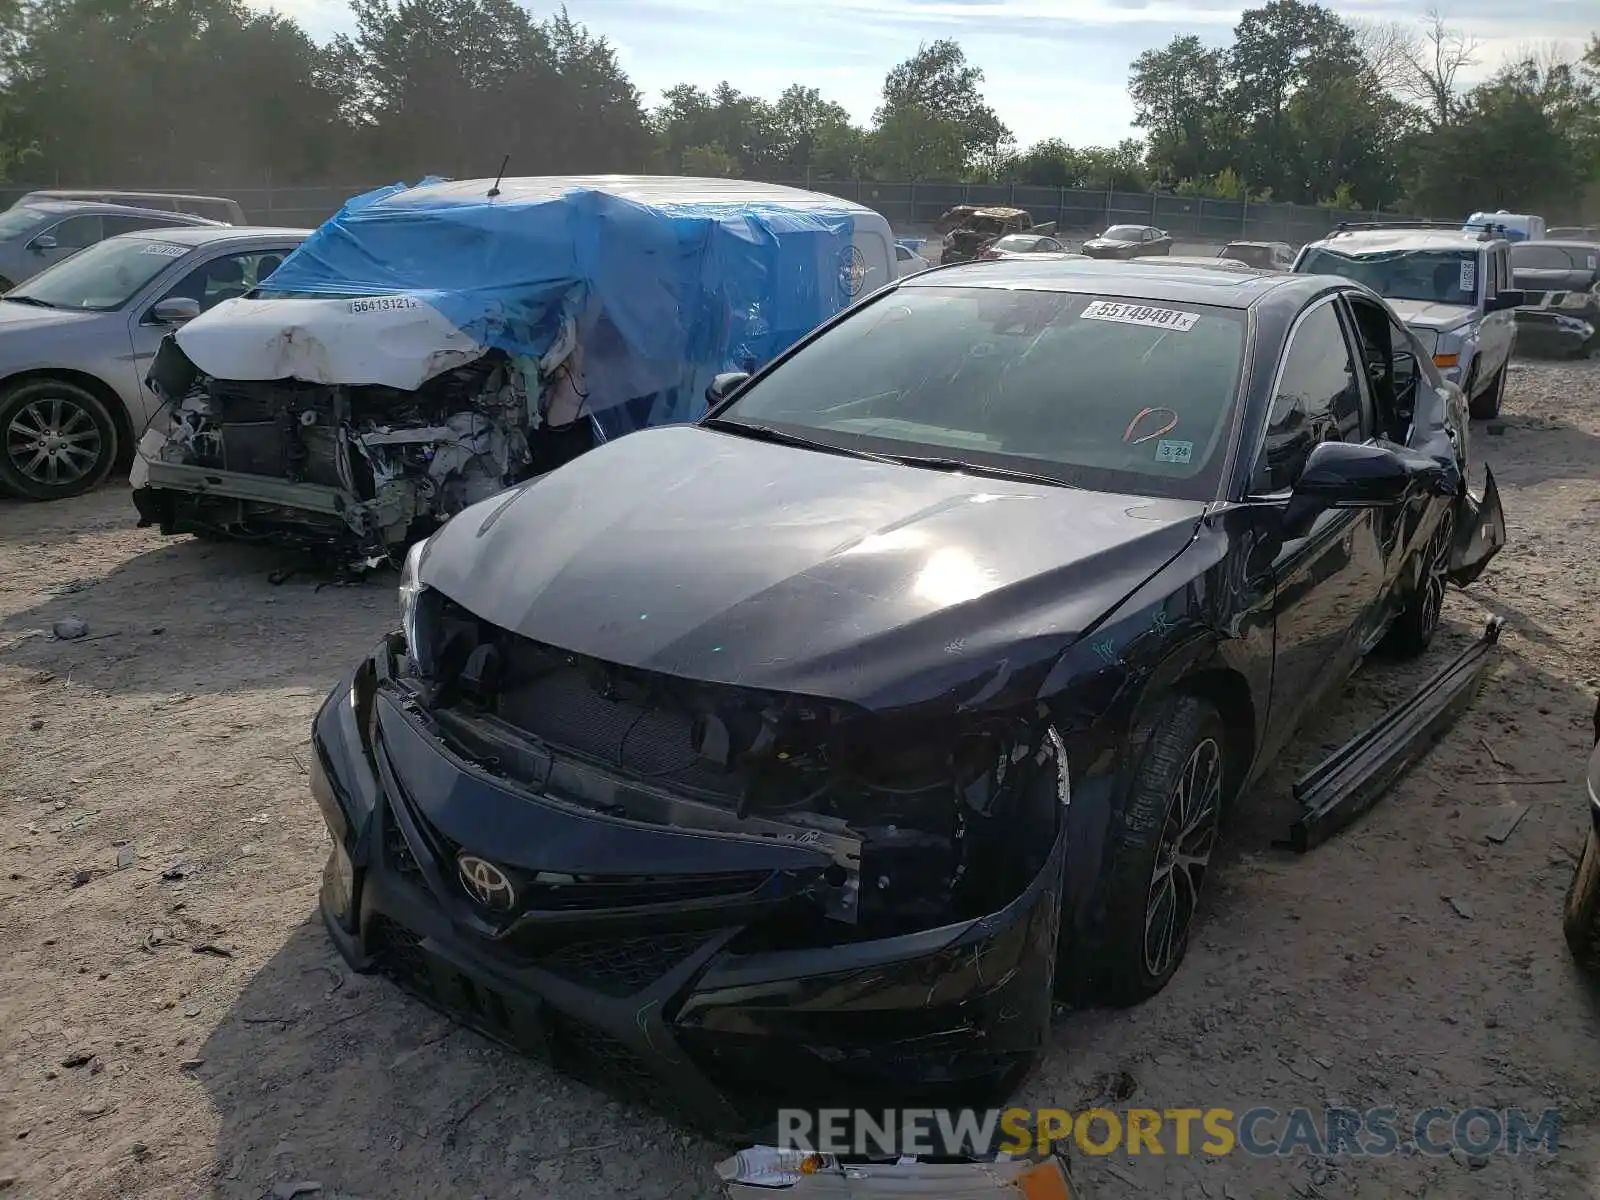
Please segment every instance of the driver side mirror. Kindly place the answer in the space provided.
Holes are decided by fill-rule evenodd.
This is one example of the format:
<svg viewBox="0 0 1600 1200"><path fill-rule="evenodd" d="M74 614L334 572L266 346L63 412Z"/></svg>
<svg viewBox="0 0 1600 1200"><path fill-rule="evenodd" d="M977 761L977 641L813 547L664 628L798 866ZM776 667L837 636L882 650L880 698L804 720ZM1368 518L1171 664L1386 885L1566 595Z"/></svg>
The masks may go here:
<svg viewBox="0 0 1600 1200"><path fill-rule="evenodd" d="M200 303L191 297L175 296L158 301L150 311L150 319L157 324L172 326L182 325L198 317L201 312Z"/></svg>
<svg viewBox="0 0 1600 1200"><path fill-rule="evenodd" d="M1521 307L1527 303L1525 290L1500 290L1496 295L1488 298L1485 307L1486 312L1492 313Z"/></svg>
<svg viewBox="0 0 1600 1200"><path fill-rule="evenodd" d="M1388 508L1402 503L1419 483L1429 487L1443 474L1435 461L1393 445L1328 441L1314 446L1292 491L1285 523L1291 536L1300 536L1320 512L1335 508Z"/></svg>
<svg viewBox="0 0 1600 1200"><path fill-rule="evenodd" d="M736 371L720 373L715 376L707 388L705 394L708 405L715 406L730 396L752 377L749 372Z"/></svg>
<svg viewBox="0 0 1600 1200"><path fill-rule="evenodd" d="M29 247L32 252L40 254L57 249L59 244L57 239L53 234L45 233L33 239Z"/></svg>

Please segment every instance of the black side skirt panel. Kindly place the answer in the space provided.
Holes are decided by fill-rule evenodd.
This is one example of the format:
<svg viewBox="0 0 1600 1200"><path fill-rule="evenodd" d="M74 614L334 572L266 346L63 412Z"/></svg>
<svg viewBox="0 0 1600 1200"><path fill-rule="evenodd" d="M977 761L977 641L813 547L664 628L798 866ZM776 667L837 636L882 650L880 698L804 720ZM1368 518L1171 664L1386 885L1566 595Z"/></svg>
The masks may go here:
<svg viewBox="0 0 1600 1200"><path fill-rule="evenodd" d="M1293 794L1303 811L1290 828L1289 838L1283 844L1300 853L1307 852L1373 806L1391 786L1424 755L1474 698L1505 622L1497 616L1489 621L1482 637L1425 682L1413 695L1384 715L1372 726L1333 753L1294 783Z"/></svg>

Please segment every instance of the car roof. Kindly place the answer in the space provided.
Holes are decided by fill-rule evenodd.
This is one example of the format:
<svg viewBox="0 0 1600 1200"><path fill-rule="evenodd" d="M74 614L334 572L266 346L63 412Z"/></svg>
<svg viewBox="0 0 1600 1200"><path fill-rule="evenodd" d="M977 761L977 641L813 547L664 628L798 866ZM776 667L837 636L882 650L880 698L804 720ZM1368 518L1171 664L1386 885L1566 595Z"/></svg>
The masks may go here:
<svg viewBox="0 0 1600 1200"><path fill-rule="evenodd" d="M20 207L53 215L74 214L124 214L148 216L200 226L222 227L224 223L193 215L166 210L151 209L105 201L48 199L44 200L30 200Z"/></svg>
<svg viewBox="0 0 1600 1200"><path fill-rule="evenodd" d="M1225 271L1234 274L1253 271L1265 274L1267 271L1236 260L1217 257L1193 256L1168 256L1164 258L1150 258L1129 260L1143 268L1155 264L1202 268Z"/></svg>
<svg viewBox="0 0 1600 1200"><path fill-rule="evenodd" d="M1352 255L1411 249L1475 249L1503 239L1485 239L1478 233L1444 229L1423 229L1408 227L1399 227L1394 229L1376 229L1337 231L1311 244Z"/></svg>
<svg viewBox="0 0 1600 1200"><path fill-rule="evenodd" d="M1186 302L1234 308L1250 308L1271 293L1290 292L1310 297L1332 282L1330 277L1166 264L1158 260L1137 264L1052 255L990 260L937 268L900 281L899 287L977 287L1109 295L1139 300Z"/></svg>
<svg viewBox="0 0 1600 1200"><path fill-rule="evenodd" d="M69 200L80 197L92 200L104 196L121 196L153 199L197 201L232 205L237 202L225 197L197 194L141 190L107 189L40 189L27 194L46 200Z"/></svg>
<svg viewBox="0 0 1600 1200"><path fill-rule="evenodd" d="M879 214L855 202L836 196L752 180L639 175L507 177L498 181L500 203L534 203L556 199L573 189L601 192L646 205L729 204L775 203L786 207ZM385 208L432 205L442 201L482 200L497 181L488 178L423 183L382 199Z"/></svg>
<svg viewBox="0 0 1600 1200"><path fill-rule="evenodd" d="M1520 241L1512 245L1513 252L1519 248L1524 247L1552 246L1565 249L1581 249L1594 250L1600 243L1600 239L1562 238L1555 239L1548 238L1536 240Z"/></svg>
<svg viewBox="0 0 1600 1200"><path fill-rule="evenodd" d="M983 206L973 210L972 215L976 216L995 217L1007 219L1017 216L1026 215L1026 210L1012 207L990 206Z"/></svg>
<svg viewBox="0 0 1600 1200"><path fill-rule="evenodd" d="M132 231L118 236L118 240L142 239L194 246L210 245L221 242L268 237L289 238L302 240L310 235L311 230L274 227L235 226L212 223L200 225Z"/></svg>
<svg viewBox="0 0 1600 1200"><path fill-rule="evenodd" d="M1224 248L1240 246L1260 247L1279 248L1277 247L1287 248L1289 244L1281 241L1272 241L1245 239L1229 241Z"/></svg>

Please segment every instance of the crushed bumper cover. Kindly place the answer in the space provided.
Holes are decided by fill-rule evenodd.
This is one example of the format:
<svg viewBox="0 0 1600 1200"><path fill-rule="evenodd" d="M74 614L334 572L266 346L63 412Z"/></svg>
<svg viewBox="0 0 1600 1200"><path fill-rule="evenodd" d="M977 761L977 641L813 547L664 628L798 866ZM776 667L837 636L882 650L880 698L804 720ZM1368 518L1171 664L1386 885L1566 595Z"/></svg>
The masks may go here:
<svg viewBox="0 0 1600 1200"><path fill-rule="evenodd" d="M554 770L546 794L534 794L456 757L389 674L392 650L386 642L330 695L314 721L312 789L335 844L324 878L321 913L339 952L357 969L377 969L414 995L499 1041L710 1132L743 1137L769 1128L777 1107L994 1104L1018 1082L1048 1033L1067 838L1063 819L1045 865L1003 909L980 918L892 938L852 941L795 949L741 950L740 936L779 911L831 859L814 846L625 820L563 800ZM478 861L489 863L491 888L474 896L463 876ZM537 848L500 875L513 847ZM499 912L501 880L520 894ZM542 881L583 878L576 888Z"/></svg>

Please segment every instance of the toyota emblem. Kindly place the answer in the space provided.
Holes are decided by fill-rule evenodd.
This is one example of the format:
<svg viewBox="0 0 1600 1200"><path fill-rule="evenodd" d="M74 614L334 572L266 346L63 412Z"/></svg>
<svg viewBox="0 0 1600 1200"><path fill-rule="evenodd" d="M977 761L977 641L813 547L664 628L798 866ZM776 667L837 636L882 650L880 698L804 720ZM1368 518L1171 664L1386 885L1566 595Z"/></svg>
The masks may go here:
<svg viewBox="0 0 1600 1200"><path fill-rule="evenodd" d="M507 912L512 910L516 903L516 892L511 880L501 868L486 860L470 854L463 854L457 857L458 878L469 895L485 908L497 912Z"/></svg>

